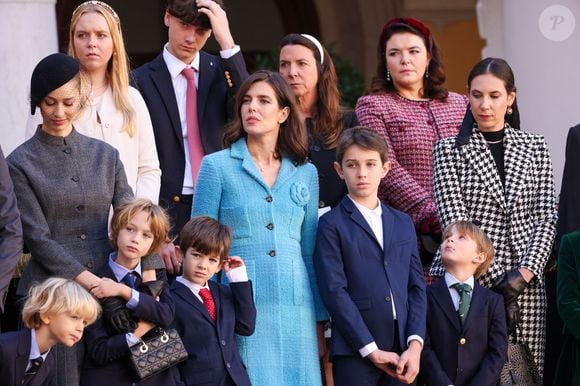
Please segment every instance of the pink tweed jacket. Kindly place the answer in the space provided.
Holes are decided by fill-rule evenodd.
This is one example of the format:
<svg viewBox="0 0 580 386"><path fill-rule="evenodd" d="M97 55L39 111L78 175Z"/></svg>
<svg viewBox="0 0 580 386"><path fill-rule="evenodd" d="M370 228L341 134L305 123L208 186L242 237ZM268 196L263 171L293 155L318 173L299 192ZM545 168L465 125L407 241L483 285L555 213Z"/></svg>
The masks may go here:
<svg viewBox="0 0 580 386"><path fill-rule="evenodd" d="M457 135L467 107L467 98L463 95L450 92L446 102L431 100L418 101L410 100L393 93L363 96L357 101L356 112L360 125L372 128L384 137L387 143L392 169L382 181L379 190L379 198L384 202L410 215L416 225L430 215L436 213L432 184L433 174L433 164L432 153L435 142L441 139Z"/></svg>

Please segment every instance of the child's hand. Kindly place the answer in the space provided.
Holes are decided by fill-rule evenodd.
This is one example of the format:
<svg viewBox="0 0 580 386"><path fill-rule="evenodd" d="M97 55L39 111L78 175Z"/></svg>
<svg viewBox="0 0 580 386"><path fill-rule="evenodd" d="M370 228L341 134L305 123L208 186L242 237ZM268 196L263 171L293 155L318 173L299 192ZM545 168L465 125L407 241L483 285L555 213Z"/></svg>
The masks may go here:
<svg viewBox="0 0 580 386"><path fill-rule="evenodd" d="M245 265L241 257L237 256L230 256L228 260L224 263L223 267L225 272L229 272L234 269Z"/></svg>
<svg viewBox="0 0 580 386"><path fill-rule="evenodd" d="M394 375L388 374L393 376L400 381L407 384L411 384L415 379L419 371L421 351L422 347L418 341L414 340L410 342L408 349L404 351L401 355L396 368L396 372Z"/></svg>
<svg viewBox="0 0 580 386"><path fill-rule="evenodd" d="M384 351L379 349L377 349L367 356L375 366L385 372L392 377L396 377L395 369L400 360L399 355L393 352Z"/></svg>
<svg viewBox="0 0 580 386"><path fill-rule="evenodd" d="M97 285L91 289L91 294L96 297L99 298L120 296L127 300L131 297L131 288L123 284L117 282L109 278L102 278L98 285Z"/></svg>

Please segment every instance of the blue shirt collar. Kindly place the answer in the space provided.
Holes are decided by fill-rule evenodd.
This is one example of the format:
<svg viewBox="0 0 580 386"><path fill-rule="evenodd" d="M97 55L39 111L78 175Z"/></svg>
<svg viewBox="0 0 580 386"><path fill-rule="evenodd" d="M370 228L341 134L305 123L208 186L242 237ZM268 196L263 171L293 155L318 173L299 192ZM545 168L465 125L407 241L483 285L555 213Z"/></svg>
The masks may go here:
<svg viewBox="0 0 580 386"><path fill-rule="evenodd" d="M44 361L50 351L50 349L48 350L43 354L40 353L40 349L37 342L36 337L36 329L31 329L31 345L29 357L29 361L31 361L39 357L42 357Z"/></svg>
<svg viewBox="0 0 580 386"><path fill-rule="evenodd" d="M121 281L128 273L133 271L137 273L141 276L141 262L139 262L135 269L129 269L119 264L115 261L117 257L117 252L112 252L109 256L109 260L108 264L116 278L117 282L121 282Z"/></svg>

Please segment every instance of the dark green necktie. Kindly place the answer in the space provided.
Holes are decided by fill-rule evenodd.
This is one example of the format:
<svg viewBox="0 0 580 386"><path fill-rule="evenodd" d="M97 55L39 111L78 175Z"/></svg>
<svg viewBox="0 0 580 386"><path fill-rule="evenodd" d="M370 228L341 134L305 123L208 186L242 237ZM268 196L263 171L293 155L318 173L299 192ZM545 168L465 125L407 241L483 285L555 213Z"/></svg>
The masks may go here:
<svg viewBox="0 0 580 386"><path fill-rule="evenodd" d="M467 317L470 305L471 297L471 293L472 289L470 285L463 283L454 283L451 287L455 289L459 294L460 297L458 310L457 311L462 325L464 325L465 321Z"/></svg>

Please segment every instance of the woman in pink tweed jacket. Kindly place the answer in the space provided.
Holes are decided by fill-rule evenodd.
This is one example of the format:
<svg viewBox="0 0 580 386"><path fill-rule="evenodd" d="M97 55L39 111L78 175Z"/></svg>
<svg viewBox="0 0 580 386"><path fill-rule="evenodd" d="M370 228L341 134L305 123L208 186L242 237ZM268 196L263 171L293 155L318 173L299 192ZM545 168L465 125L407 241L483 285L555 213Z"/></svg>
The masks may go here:
<svg viewBox="0 0 580 386"><path fill-rule="evenodd" d="M411 215L419 235L431 236L433 247L437 247L441 232L439 221L437 217L432 187L432 150L436 140L457 135L466 110L467 100L465 96L447 91L443 85L445 78L437 45L429 29L421 22L412 18L394 18L385 24L380 35L378 45L378 65L376 74L371 83L368 95L362 97L357 101L356 111L360 124L374 129L384 137L387 142L392 169L384 178L379 189L379 196L382 201ZM428 265L432 253L422 252L424 264ZM431 249L424 244L422 249Z"/></svg>

